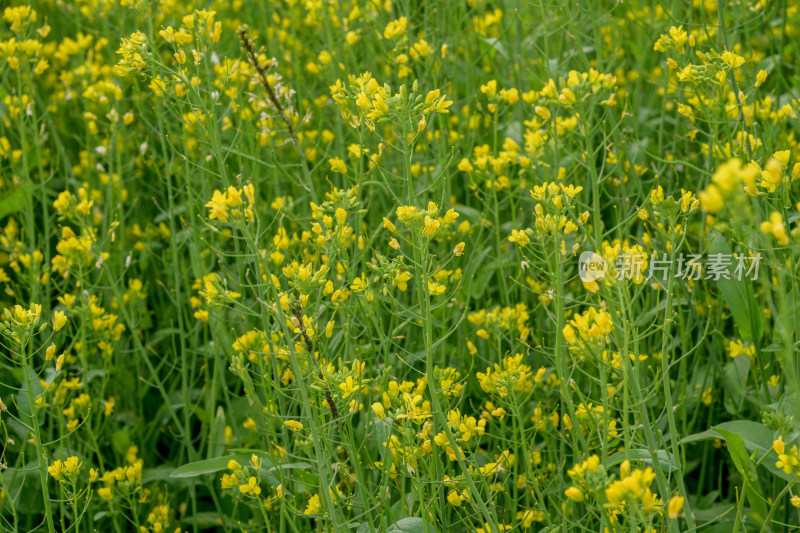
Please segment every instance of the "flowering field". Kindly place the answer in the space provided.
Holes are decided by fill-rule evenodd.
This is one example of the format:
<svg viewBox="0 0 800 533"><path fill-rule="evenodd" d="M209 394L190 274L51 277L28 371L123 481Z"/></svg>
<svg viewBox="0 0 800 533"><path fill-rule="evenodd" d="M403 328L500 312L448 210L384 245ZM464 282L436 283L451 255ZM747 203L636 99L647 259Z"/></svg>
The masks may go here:
<svg viewBox="0 0 800 533"><path fill-rule="evenodd" d="M735 0L566 2L558 0L199 0L196 4L167 0L12 0L1 7L0 42L0 532L446 533L559 532L782 532L800 529L800 271L800 117L800 8L795 1Z"/></svg>

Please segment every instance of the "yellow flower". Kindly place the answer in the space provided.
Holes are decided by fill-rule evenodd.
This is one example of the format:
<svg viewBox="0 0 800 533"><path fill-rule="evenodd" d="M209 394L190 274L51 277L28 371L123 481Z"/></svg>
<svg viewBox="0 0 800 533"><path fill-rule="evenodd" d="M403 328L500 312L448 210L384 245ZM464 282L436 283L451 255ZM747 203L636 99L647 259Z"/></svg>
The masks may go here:
<svg viewBox="0 0 800 533"><path fill-rule="evenodd" d="M453 490L448 493L447 498L448 502L452 505L457 507L461 506L462 501L469 499L465 495L456 490Z"/></svg>
<svg viewBox="0 0 800 533"><path fill-rule="evenodd" d="M448 113L447 108L454 102L446 100L446 96L442 95L440 97L440 92L438 89L431 91L426 95L424 112Z"/></svg>
<svg viewBox="0 0 800 533"><path fill-rule="evenodd" d="M321 505L319 495L315 494L309 498L304 514L318 514L321 510Z"/></svg>
<svg viewBox="0 0 800 533"><path fill-rule="evenodd" d="M256 478L251 476L246 484L239 485L240 492L244 494L248 494L252 496L256 496L261 493L261 489L258 485Z"/></svg>
<svg viewBox="0 0 800 533"><path fill-rule="evenodd" d="M60 311L56 311L53 316L53 330L58 331L63 328L67 321L67 318L64 312Z"/></svg>
<svg viewBox="0 0 800 533"><path fill-rule="evenodd" d="M110 416L113 411L115 404L115 399L112 395L111 397L104 401L104 415L106 416Z"/></svg>
<svg viewBox="0 0 800 533"><path fill-rule="evenodd" d="M371 409L380 420L384 420L386 416L384 407L381 403L377 402L371 405Z"/></svg>
<svg viewBox="0 0 800 533"><path fill-rule="evenodd" d="M733 69L740 67L745 62L744 58L734 53L729 51L725 51L720 55L720 59L729 67Z"/></svg>
<svg viewBox="0 0 800 533"><path fill-rule="evenodd" d="M502 100L509 104L513 104L519 101L519 92L515 87L510 89L501 89L499 93Z"/></svg>
<svg viewBox="0 0 800 533"><path fill-rule="evenodd" d="M386 218L384 216L383 221L383 227L390 231L391 233L395 233L396 231L396 226L390 221Z"/></svg>
<svg viewBox="0 0 800 533"><path fill-rule="evenodd" d="M699 193L698 196L702 210L709 213L714 214L719 213L724 207L724 199L718 187L717 187L712 184L707 188Z"/></svg>
<svg viewBox="0 0 800 533"><path fill-rule="evenodd" d="M334 217L339 225L342 226L345 224L347 217L347 213L344 209L340 208L337 208Z"/></svg>
<svg viewBox="0 0 800 533"><path fill-rule="evenodd" d="M490 99L496 95L497 89L497 80L491 80L486 83L480 86L480 92L487 96Z"/></svg>
<svg viewBox="0 0 800 533"><path fill-rule="evenodd" d="M216 219L223 223L228 221L229 216L227 198L226 194L219 191L220 190L215 190L210 201L204 205L210 209L209 219Z"/></svg>
<svg viewBox="0 0 800 533"><path fill-rule="evenodd" d="M401 206L396 209L396 214L398 218L407 224L411 221L418 211L415 207L411 206Z"/></svg>
<svg viewBox="0 0 800 533"><path fill-rule="evenodd" d="M684 498L679 496L673 496L670 500L668 504L668 509L667 514L670 519L677 519L682 509L684 502Z"/></svg>
<svg viewBox="0 0 800 533"><path fill-rule="evenodd" d="M73 476L77 474L81 465L81 463L77 456L70 456L64 463L64 471L67 476Z"/></svg>
<svg viewBox="0 0 800 533"><path fill-rule="evenodd" d="M61 460L56 460L53 464L48 467L48 472L56 481L60 481L63 471L63 465Z"/></svg>
<svg viewBox="0 0 800 533"><path fill-rule="evenodd" d="M405 33L407 25L407 17L402 17L400 18L389 22L385 28L384 33L384 38L388 39L392 39L396 37Z"/></svg>
<svg viewBox="0 0 800 533"><path fill-rule="evenodd" d="M783 219L782 215L778 212L772 212L768 221L763 221L760 226L761 231L765 233L772 234L781 246L787 246L789 243L789 239Z"/></svg>
<svg viewBox="0 0 800 533"><path fill-rule="evenodd" d="M701 400L704 405L709 406L713 403L713 387L709 387L705 390L704 390L701 396Z"/></svg>
<svg viewBox="0 0 800 533"><path fill-rule="evenodd" d="M336 158L329 159L328 162L333 172L341 174L345 174L347 172L347 168L345 163L341 158L335 157Z"/></svg>
<svg viewBox="0 0 800 533"><path fill-rule="evenodd" d="M509 241L516 244L522 248L530 243L530 239L525 231L516 230L512 230L511 234L508 238Z"/></svg>
<svg viewBox="0 0 800 533"><path fill-rule="evenodd" d="M429 281L428 284L429 293L434 296L442 294L445 292L446 288L445 286L434 281Z"/></svg>
<svg viewBox="0 0 800 533"><path fill-rule="evenodd" d="M297 432L301 431L304 427L302 423L298 421L292 420L288 420L284 422L284 425L293 431Z"/></svg>
<svg viewBox="0 0 800 533"><path fill-rule="evenodd" d="M342 383L338 386L342 391L342 398L345 399L357 391L359 388L357 383L355 383L352 376L347 376L346 381Z"/></svg>
<svg viewBox="0 0 800 533"><path fill-rule="evenodd" d="M764 82L766 80L767 76L768 75L766 71L762 69L757 73L755 85L756 88L761 86Z"/></svg>
<svg viewBox="0 0 800 533"><path fill-rule="evenodd" d="M563 104L567 105L571 105L575 103L577 99L573 91L567 88L564 88L561 93L558 97L558 100Z"/></svg>
<svg viewBox="0 0 800 533"><path fill-rule="evenodd" d="M394 280L394 286L398 288L399 290L404 291L407 289L407 282L411 279L411 275L407 272L403 272L396 273Z"/></svg>
<svg viewBox="0 0 800 533"><path fill-rule="evenodd" d="M459 214L455 210L451 208L445 214L444 219L443 217L444 224L449 225L455 222L459 216Z"/></svg>
<svg viewBox="0 0 800 533"><path fill-rule="evenodd" d="M431 217L426 215L424 220L425 234L428 237L433 237L438 230L440 226L440 222L436 219L431 218Z"/></svg>
<svg viewBox="0 0 800 533"><path fill-rule="evenodd" d="M582 490L576 487L572 486L565 490L564 494L571 500L575 502L580 502L584 500L584 495Z"/></svg>
<svg viewBox="0 0 800 533"><path fill-rule="evenodd" d="M784 453L785 451L785 445L782 439L782 437L779 437L778 439L773 442L773 450L779 455Z"/></svg>
<svg viewBox="0 0 800 533"><path fill-rule="evenodd" d="M798 464L797 453L793 453L790 452L790 454L778 454L779 459L776 463L776 466L781 469L787 474L792 474L797 468ZM794 452L798 447L793 447L792 452Z"/></svg>

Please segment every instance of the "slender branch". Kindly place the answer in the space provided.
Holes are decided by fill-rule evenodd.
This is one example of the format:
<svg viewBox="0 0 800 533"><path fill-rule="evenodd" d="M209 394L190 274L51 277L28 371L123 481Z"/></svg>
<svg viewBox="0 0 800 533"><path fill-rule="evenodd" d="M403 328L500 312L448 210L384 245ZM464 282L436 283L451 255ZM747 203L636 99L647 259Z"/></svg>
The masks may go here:
<svg viewBox="0 0 800 533"><path fill-rule="evenodd" d="M314 349L313 342L309 336L303 320L302 305L298 300L295 306L295 315L306 349L313 359ZM339 414L331 392L324 380L324 376L321 369L319 369L318 374L319 378L323 383L325 396L333 417L338 423L341 432L341 421L339 418Z"/></svg>
<svg viewBox="0 0 800 533"><path fill-rule="evenodd" d="M260 63L256 52L252 42L249 38L247 27L241 27L238 31L238 35L243 49L246 53L248 61L258 73L258 77L261 84L264 88L270 101L284 122L291 137L297 142L294 128L278 98L266 75L266 70Z"/></svg>

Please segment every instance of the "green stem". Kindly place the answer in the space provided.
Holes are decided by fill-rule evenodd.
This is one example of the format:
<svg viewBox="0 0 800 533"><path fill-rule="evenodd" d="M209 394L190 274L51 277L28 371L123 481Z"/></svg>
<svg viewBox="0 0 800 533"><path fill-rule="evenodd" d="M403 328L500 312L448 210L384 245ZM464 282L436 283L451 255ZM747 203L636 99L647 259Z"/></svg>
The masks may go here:
<svg viewBox="0 0 800 533"><path fill-rule="evenodd" d="M45 515L49 533L55 533L48 486L47 481L47 458L41 440L40 428L33 390L31 386L32 379L30 375L29 362L26 343L24 342L20 344L20 352L23 368L23 372L28 399L30 412L30 419L34 435L36 451L43 497Z"/></svg>

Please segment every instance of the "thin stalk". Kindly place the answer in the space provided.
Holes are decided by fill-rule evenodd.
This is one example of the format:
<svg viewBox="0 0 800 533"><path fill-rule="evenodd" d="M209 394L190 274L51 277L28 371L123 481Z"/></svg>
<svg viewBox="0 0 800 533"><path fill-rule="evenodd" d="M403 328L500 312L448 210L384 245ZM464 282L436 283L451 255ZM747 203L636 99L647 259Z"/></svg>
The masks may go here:
<svg viewBox="0 0 800 533"><path fill-rule="evenodd" d="M55 533L53 518L47 481L47 458L41 440L39 420L32 387L31 386L32 379L30 375L29 364L29 358L27 352L27 342L20 343L20 352L23 368L23 372L29 405L30 413L30 419L34 435L37 458L46 520L49 533Z"/></svg>

